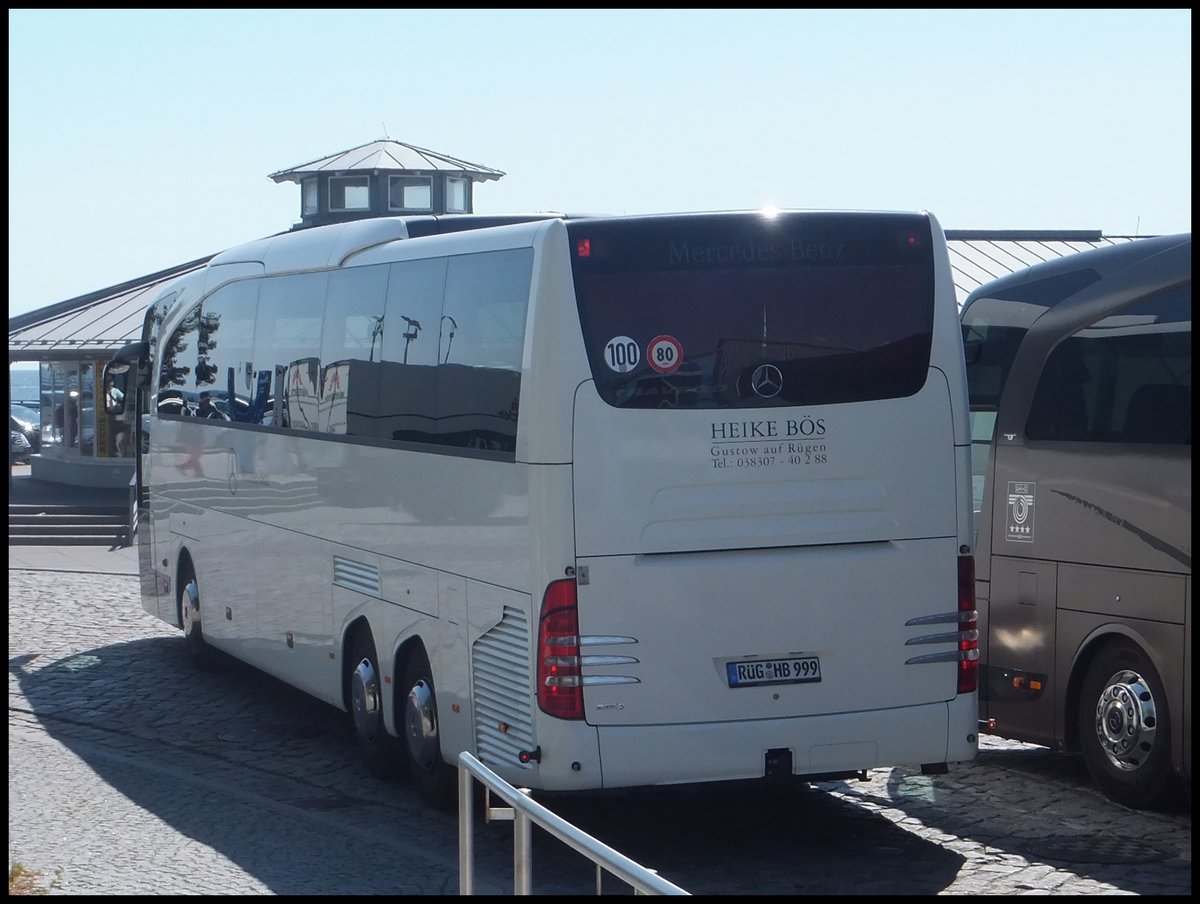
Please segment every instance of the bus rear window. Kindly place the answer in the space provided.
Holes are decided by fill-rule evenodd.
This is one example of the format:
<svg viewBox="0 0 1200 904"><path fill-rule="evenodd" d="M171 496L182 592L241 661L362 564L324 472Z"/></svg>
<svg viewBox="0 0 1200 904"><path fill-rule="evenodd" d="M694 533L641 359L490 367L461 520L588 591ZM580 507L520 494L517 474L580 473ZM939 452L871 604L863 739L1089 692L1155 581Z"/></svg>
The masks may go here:
<svg viewBox="0 0 1200 904"><path fill-rule="evenodd" d="M785 214L772 220L756 214L719 214L617 223L586 221L568 223L578 306L592 373L602 399L616 407L738 408L824 404L900 397L914 394L924 385L929 367L934 299L930 223L919 215L886 214L868 219L835 214Z"/></svg>

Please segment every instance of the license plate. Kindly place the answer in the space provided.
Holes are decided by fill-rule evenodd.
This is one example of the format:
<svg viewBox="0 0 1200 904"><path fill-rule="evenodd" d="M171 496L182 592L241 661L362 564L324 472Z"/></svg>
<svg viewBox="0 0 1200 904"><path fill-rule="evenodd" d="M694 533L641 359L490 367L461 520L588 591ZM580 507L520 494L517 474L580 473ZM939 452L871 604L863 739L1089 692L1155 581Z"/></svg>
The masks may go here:
<svg viewBox="0 0 1200 904"><path fill-rule="evenodd" d="M727 679L730 688L741 687L817 682L821 681L819 657L813 656L798 656L794 657L772 659L737 661L727 663Z"/></svg>

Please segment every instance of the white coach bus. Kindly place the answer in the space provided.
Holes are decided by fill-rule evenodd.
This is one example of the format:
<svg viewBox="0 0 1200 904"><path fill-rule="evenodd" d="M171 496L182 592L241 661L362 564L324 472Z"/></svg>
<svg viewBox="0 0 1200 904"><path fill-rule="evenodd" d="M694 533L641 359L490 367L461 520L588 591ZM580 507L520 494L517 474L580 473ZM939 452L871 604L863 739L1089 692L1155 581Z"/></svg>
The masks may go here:
<svg viewBox="0 0 1200 904"><path fill-rule="evenodd" d="M109 364L140 404L141 555L145 609L180 629L201 662L219 649L346 711L369 765L406 768L428 802L452 802L456 756L466 750L516 786L561 791L764 778L863 777L871 768L910 764L932 774L976 755L978 722L969 424L963 348L943 230L929 213L732 212L601 218L529 217L502 224L475 215L367 220L288 233L229 250L166 288L147 310L146 334Z"/></svg>

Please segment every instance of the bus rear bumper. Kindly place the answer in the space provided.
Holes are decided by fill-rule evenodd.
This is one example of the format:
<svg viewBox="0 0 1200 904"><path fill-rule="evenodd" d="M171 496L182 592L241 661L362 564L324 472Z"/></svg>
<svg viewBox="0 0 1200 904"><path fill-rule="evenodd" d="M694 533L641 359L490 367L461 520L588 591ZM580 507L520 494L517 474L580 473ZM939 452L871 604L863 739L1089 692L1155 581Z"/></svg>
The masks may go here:
<svg viewBox="0 0 1200 904"><path fill-rule="evenodd" d="M790 751L792 773L798 777L853 773L869 769L898 766L915 767L972 760L978 752L978 715L976 695L970 693L947 702L869 712L682 726L611 726L598 729L603 786L607 788L764 778L779 760L779 751Z"/></svg>

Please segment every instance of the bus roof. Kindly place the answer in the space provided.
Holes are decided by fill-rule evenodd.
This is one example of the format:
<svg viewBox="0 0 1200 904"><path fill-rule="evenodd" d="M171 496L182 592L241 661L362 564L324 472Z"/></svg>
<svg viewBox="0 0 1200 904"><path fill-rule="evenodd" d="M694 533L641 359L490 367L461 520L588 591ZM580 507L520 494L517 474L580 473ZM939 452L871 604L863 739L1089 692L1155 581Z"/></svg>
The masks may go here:
<svg viewBox="0 0 1200 904"><path fill-rule="evenodd" d="M1191 232L1143 238L1133 242L1086 250L1042 262L983 284L971 292L963 304L963 312L979 298L1011 298L1036 302L1041 305L1051 307L1074 296L1085 287L1102 278L1108 278L1156 257L1161 257L1153 269L1153 281L1159 285L1168 285L1188 279L1191 273Z"/></svg>

